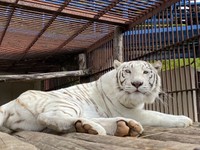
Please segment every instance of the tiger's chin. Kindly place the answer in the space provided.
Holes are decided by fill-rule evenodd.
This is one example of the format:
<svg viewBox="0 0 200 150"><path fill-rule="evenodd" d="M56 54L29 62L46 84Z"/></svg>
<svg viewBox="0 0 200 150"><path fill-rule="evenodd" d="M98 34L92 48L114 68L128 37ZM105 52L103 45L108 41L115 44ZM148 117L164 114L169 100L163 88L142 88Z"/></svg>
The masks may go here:
<svg viewBox="0 0 200 150"><path fill-rule="evenodd" d="M154 102L157 94L145 91L137 90L133 89L135 90L130 91L132 90L126 91L128 93L127 98L123 99L125 100L119 100L122 102L119 102L128 108L133 108L139 106L140 106L146 103L146 104L150 104Z"/></svg>
<svg viewBox="0 0 200 150"><path fill-rule="evenodd" d="M132 109L137 108L142 105L144 104L145 95L141 93L135 93L133 92L131 93L127 95L126 94L126 98L119 99L120 104L124 107L128 109Z"/></svg>
<svg viewBox="0 0 200 150"><path fill-rule="evenodd" d="M126 98L119 99L120 104L124 107L128 109L139 109L137 108L142 109L144 106L144 104L149 104L153 103L155 98L154 95L147 95L141 92L137 92L133 91L135 92L129 93L127 96L126 94Z"/></svg>

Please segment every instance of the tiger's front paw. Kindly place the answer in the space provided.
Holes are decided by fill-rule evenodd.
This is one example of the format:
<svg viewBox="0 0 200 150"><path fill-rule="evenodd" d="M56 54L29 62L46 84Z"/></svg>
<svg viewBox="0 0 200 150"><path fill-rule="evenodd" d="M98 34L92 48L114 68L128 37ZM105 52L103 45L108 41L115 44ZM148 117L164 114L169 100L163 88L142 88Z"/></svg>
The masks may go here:
<svg viewBox="0 0 200 150"><path fill-rule="evenodd" d="M105 129L98 124L94 122L86 120L78 120L77 122L76 120L75 126L76 132L83 133L85 133L97 135L106 135L106 133Z"/></svg>
<svg viewBox="0 0 200 150"><path fill-rule="evenodd" d="M193 121L189 118L185 116L178 116L177 115L176 120L175 126L178 127L187 127L193 124Z"/></svg>
<svg viewBox="0 0 200 150"><path fill-rule="evenodd" d="M126 136L137 137L142 134L143 130L143 128L140 123L139 123L134 120L130 120L132 119L128 120L121 120L117 121L117 127L116 131L114 135L117 136L123 137Z"/></svg>

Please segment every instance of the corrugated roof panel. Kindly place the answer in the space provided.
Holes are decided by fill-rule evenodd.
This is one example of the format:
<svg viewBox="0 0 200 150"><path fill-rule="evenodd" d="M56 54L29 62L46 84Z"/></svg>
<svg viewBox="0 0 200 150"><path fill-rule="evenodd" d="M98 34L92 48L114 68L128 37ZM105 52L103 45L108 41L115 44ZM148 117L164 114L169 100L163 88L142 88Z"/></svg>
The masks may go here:
<svg viewBox="0 0 200 150"><path fill-rule="evenodd" d="M44 24L48 21L51 16L47 14L43 13L38 13L31 11L24 11L21 9L16 9L13 15L6 33L2 42L1 47L5 47L3 48L8 50L4 52L9 56L9 58L15 57L16 54L18 57L23 54L25 50L38 33L44 26Z"/></svg>
<svg viewBox="0 0 200 150"><path fill-rule="evenodd" d="M80 47L85 48L87 48L100 39L109 33L113 31L114 31L115 27L116 26L104 24L102 23L98 23L96 22L91 25L85 30L76 37L75 37L73 41L69 42L64 48L68 48L68 45L69 45L71 48L73 44L74 45L80 49L82 48Z"/></svg>

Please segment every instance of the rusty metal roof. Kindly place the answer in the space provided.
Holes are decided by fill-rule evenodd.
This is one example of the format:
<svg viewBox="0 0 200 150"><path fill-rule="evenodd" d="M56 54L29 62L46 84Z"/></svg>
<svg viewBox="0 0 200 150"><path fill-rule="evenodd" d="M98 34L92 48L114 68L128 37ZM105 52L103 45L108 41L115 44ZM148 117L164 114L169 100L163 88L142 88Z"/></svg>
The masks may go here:
<svg viewBox="0 0 200 150"><path fill-rule="evenodd" d="M140 23L154 14L159 12L177 1L178 0L101 0L0 0L0 72L15 72L20 69L24 72L28 69L33 72L36 64L39 67L42 63L45 68L52 66L48 64L45 67L45 60L56 55L72 53L84 52L98 44L99 40L103 39L107 36L112 34L116 26L120 26L127 30L135 25Z"/></svg>

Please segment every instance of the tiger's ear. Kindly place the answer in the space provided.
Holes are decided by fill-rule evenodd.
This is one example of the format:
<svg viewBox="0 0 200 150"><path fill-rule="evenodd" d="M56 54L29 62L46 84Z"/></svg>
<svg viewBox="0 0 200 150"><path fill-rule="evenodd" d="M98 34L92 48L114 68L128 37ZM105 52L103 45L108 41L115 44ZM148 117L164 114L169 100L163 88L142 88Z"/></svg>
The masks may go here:
<svg viewBox="0 0 200 150"><path fill-rule="evenodd" d="M162 67L162 62L161 61L157 61L152 64L153 66L158 72L161 71Z"/></svg>
<svg viewBox="0 0 200 150"><path fill-rule="evenodd" d="M113 66L115 69L119 67L122 63L120 61L116 60L114 60Z"/></svg>

